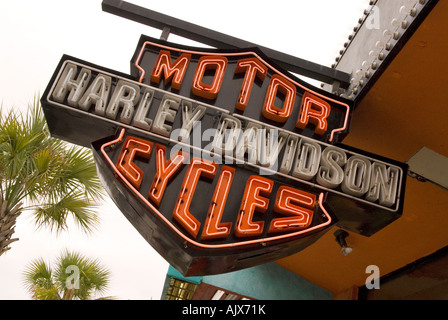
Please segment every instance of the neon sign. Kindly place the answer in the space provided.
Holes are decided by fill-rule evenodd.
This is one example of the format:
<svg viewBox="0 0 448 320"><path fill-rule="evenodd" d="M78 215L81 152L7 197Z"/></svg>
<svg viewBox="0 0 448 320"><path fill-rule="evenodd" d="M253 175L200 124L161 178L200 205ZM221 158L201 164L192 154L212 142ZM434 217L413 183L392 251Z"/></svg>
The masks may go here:
<svg viewBox="0 0 448 320"><path fill-rule="evenodd" d="M278 259L301 250L314 242L334 223L368 237L399 217L402 211L406 167L400 163L337 143L348 131L353 106L349 102L310 86L276 67L257 50L227 52L179 47L142 36L132 62L131 76L91 64L69 56L62 58L41 100L51 132L55 136L93 149L99 174L112 199L147 241L172 265L185 275L200 275L227 272Z"/></svg>
<svg viewBox="0 0 448 320"><path fill-rule="evenodd" d="M352 111L352 102L329 94L311 86L282 70L255 48L247 51L222 52L215 50L184 48L164 43L148 37L142 36L132 61L131 72L140 83L144 83L177 93L183 97L191 97L199 101L219 107L233 113L276 126L282 129L307 135L319 140L333 143L338 141L347 134Z"/></svg>

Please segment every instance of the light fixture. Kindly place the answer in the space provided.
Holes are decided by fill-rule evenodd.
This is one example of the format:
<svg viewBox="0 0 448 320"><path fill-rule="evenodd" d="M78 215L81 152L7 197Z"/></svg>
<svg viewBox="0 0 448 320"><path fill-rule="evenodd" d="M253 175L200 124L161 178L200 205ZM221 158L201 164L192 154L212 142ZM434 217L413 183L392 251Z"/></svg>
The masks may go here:
<svg viewBox="0 0 448 320"><path fill-rule="evenodd" d="M338 229L334 234L336 240L341 247L341 251L339 252L345 256L349 254L353 251L353 248L349 247L346 242L346 238L349 234L345 231L341 229Z"/></svg>
<svg viewBox="0 0 448 320"><path fill-rule="evenodd" d="M423 182L428 181L441 188L448 190L448 173L446 169L448 166L448 157L445 156L437 152L426 147L422 147L419 151L406 161L409 167L408 174L412 177L417 179Z"/></svg>

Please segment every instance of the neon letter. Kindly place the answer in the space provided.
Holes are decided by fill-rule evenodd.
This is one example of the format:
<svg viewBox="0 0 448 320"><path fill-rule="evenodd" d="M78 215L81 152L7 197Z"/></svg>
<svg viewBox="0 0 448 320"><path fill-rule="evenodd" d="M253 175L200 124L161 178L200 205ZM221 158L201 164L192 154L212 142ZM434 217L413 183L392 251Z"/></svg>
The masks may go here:
<svg viewBox="0 0 448 320"><path fill-rule="evenodd" d="M319 163L321 155L321 149L320 145L311 140L306 139L302 139L298 144L297 159L293 169L292 175L301 179L307 180L311 180L315 176L318 171L319 167ZM300 148L300 143L302 145Z"/></svg>
<svg viewBox="0 0 448 320"><path fill-rule="evenodd" d="M315 132L320 135L322 135L326 132L327 128L327 117L330 115L331 107L329 103L312 94L306 91L303 96L302 101L301 109L299 119L297 120L296 127L304 130L309 121L315 125Z"/></svg>
<svg viewBox="0 0 448 320"><path fill-rule="evenodd" d="M153 143L139 138L133 137L128 137L123 145L122 149L119 156L117 164L117 168L134 187L138 190L140 187L143 177L143 172L133 161L136 156L139 156L148 159L152 150Z"/></svg>
<svg viewBox="0 0 448 320"><path fill-rule="evenodd" d="M255 210L265 214L269 204L269 200L267 197L271 192L273 185L273 181L259 176L251 176L247 181L240 208L236 227L234 231L236 236L241 237L258 236L262 234L264 225L264 221L252 221Z"/></svg>
<svg viewBox="0 0 448 320"><path fill-rule="evenodd" d="M227 198L234 175L235 169L227 166L223 166L212 200L207 216L202 234L201 239L209 239L226 238L230 233L231 222L224 223L220 223L222 216Z"/></svg>
<svg viewBox="0 0 448 320"><path fill-rule="evenodd" d="M199 158L193 158L189 166L180 191L173 214L173 218L184 227L187 232L194 238L196 238L200 227L200 222L188 211L200 176L208 178L213 178L217 170L218 165L210 161Z"/></svg>
<svg viewBox="0 0 448 320"><path fill-rule="evenodd" d="M287 134L283 132L276 129L265 129L258 130L257 133L259 137L260 144L258 161L260 165L264 167L271 168L277 163L279 153L285 144L287 139Z"/></svg>
<svg viewBox="0 0 448 320"><path fill-rule="evenodd" d="M318 174L316 177L316 181L323 186L329 188L335 188L340 185L344 178L344 172L342 168L347 161L346 153L342 150L336 147L331 146L327 146L325 150L322 152L322 156L320 162L320 166Z"/></svg>
<svg viewBox="0 0 448 320"><path fill-rule="evenodd" d="M316 196L312 194L287 186L281 186L278 191L276 197L274 209L275 212L288 216L286 217L273 219L268 232L270 233L290 231L307 228L311 223L313 216L313 210L316 200Z"/></svg>
<svg viewBox="0 0 448 320"><path fill-rule="evenodd" d="M171 125L164 123L167 121L173 123L180 103L180 99L174 96L166 94L163 97L156 115L154 120L153 127L152 131L156 133L164 136L169 137L172 129Z"/></svg>
<svg viewBox="0 0 448 320"><path fill-rule="evenodd" d="M149 192L149 199L153 201L158 207L164 194L164 193L168 183L171 180L184 164L188 154L184 153L180 151L173 157L166 162L166 147L158 144L156 146L156 164L157 170Z"/></svg>
<svg viewBox="0 0 448 320"><path fill-rule="evenodd" d="M80 109L88 111L93 103L95 106L95 113L104 117L112 81L111 77L103 74L98 74L84 94L82 98L80 99L79 104Z"/></svg>
<svg viewBox="0 0 448 320"><path fill-rule="evenodd" d="M379 200L379 204L390 207L395 203L398 184L399 174L399 169L391 167L386 169L386 165L374 162L372 165L372 171L369 190L367 194L366 199L373 202Z"/></svg>
<svg viewBox="0 0 448 320"><path fill-rule="evenodd" d="M182 126L178 137L179 141L186 141L190 135L191 132L194 126L201 120L205 113L206 107L198 105L193 109L193 105L191 101L182 100L181 104L182 112Z"/></svg>
<svg viewBox="0 0 448 320"><path fill-rule="evenodd" d="M248 58L246 59L242 59L237 62L235 73L240 73L245 72L245 75L243 81L238 99L236 105L236 109L243 111L246 107L248 103L252 88L256 77L263 81L267 73L267 67L263 64L256 58Z"/></svg>
<svg viewBox="0 0 448 320"><path fill-rule="evenodd" d="M149 110L154 96L154 90L152 90L148 88L146 88L143 94L140 102L137 108L137 110L134 119L133 126L149 131L151 127L152 123L152 119L149 119L147 116Z"/></svg>
<svg viewBox="0 0 448 320"><path fill-rule="evenodd" d="M195 73L192 86L192 92L196 95L208 99L214 99L216 98L221 86L227 64L227 58L219 56L202 56L199 60ZM212 83L211 84L207 84L202 81L204 77L207 70L214 70L215 70Z"/></svg>
<svg viewBox="0 0 448 320"><path fill-rule="evenodd" d="M66 96L68 92L70 92L66 102L73 107L77 107L79 99L80 99L84 91L91 76L91 71L87 69L82 68L79 74L75 79L78 69L76 65L69 63L67 63L61 76L58 81L52 94L52 98L59 103L63 103Z"/></svg>
<svg viewBox="0 0 448 320"><path fill-rule="evenodd" d="M165 84L166 85L172 82L172 87L177 90L179 90L190 60L191 55L186 53L179 56L172 65L171 60L170 52L165 50L161 50L159 54L158 58L152 71L150 77L151 81L155 83L159 84L161 79L162 73L164 74Z"/></svg>
<svg viewBox="0 0 448 320"><path fill-rule="evenodd" d="M232 155L235 147L237 143L239 137L241 133L241 129L242 125L239 119L230 115L222 114L220 121L218 125L218 130L217 130L212 143L211 150L212 151L221 155Z"/></svg>
<svg viewBox="0 0 448 320"><path fill-rule="evenodd" d="M256 164L259 156L260 142L258 131L263 129L260 124L249 122L246 127L237 143L235 150L236 163L240 163L240 164L244 163L246 152L247 154L247 162L252 164Z"/></svg>
<svg viewBox="0 0 448 320"><path fill-rule="evenodd" d="M123 80L119 80L109 103L106 110L106 117L114 120L116 118L119 108L124 107L121 114L120 121L126 124L129 124L131 120L134 113L134 106L138 101L140 97L140 88L136 84L128 82Z"/></svg>
<svg viewBox="0 0 448 320"><path fill-rule="evenodd" d="M262 111L263 116L271 120L282 123L286 122L288 118L292 112L295 100L296 93L296 89L295 85L285 78L276 74L272 76L267 92L264 104ZM274 103L278 93L279 92L285 96L282 108L276 107Z"/></svg>
<svg viewBox="0 0 448 320"><path fill-rule="evenodd" d="M347 162L345 169L345 177L341 185L342 190L346 193L355 196L359 197L363 195L368 191L370 183L371 167L370 161L366 158L359 156L352 156Z"/></svg>
<svg viewBox="0 0 448 320"><path fill-rule="evenodd" d="M282 161L279 171L284 174L285 174L289 173L292 167L296 150L298 145L298 137L291 135L288 138L286 145L285 150Z"/></svg>

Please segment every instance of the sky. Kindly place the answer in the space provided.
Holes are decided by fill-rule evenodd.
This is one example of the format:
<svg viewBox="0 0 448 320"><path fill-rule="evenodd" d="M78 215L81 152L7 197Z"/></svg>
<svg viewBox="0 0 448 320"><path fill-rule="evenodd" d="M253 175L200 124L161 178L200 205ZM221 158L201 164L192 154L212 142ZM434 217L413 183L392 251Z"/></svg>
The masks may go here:
<svg viewBox="0 0 448 320"><path fill-rule="evenodd" d="M0 104L4 110L12 108L25 112L29 104L44 91L62 55L67 54L119 72L130 73L130 61L141 34L159 38L162 31L101 11L101 0L15 0L0 2ZM144 0L128 0L132 3L267 47L330 67L368 4L369 0L278 0L274 1L262 0L229 0L225 1L195 0L174 0L166 1ZM23 272L28 264L36 258L42 258L52 264L63 249L76 251L98 260L111 271L111 282L107 294L123 300L159 300L169 264L150 246L107 196L99 211L101 222L99 228L92 234L84 234L71 222L68 230L57 235L46 229L36 229L30 213L25 212L18 218L14 236L21 239L11 245L11 250L0 258L0 300L26 300L32 298L23 285ZM191 45L197 44L170 34L168 41Z"/></svg>

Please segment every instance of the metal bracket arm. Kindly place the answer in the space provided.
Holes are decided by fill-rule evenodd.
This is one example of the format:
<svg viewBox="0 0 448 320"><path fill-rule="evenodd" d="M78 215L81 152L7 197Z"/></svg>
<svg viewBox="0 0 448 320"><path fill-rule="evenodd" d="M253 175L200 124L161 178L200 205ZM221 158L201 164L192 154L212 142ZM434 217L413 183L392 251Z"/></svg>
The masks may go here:
<svg viewBox="0 0 448 320"><path fill-rule="evenodd" d="M331 84L338 81L343 88L349 87L350 81L350 74L302 59L237 38L182 20L167 15L120 0L102 0L102 10L109 13L137 22L162 30L169 27L170 33L217 48L224 49L231 49L257 47L276 63L283 68L291 72L295 73L320 81Z"/></svg>

